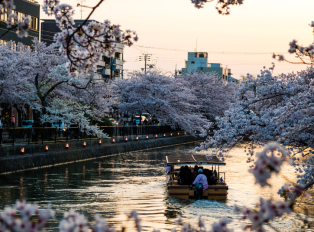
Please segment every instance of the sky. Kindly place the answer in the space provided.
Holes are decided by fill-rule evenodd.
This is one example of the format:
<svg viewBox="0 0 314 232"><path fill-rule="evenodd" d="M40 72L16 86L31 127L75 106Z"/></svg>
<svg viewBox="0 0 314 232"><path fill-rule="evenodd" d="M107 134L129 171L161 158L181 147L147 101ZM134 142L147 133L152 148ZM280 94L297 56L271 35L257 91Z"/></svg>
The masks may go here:
<svg viewBox="0 0 314 232"><path fill-rule="evenodd" d="M105 0L90 18L102 22L108 18L113 24L120 24L122 30L129 29L137 32L139 41L130 47L126 47L124 51L124 65L125 73L144 68L144 62L138 59L143 54L151 54L151 63L160 70L173 72L177 69L184 68L187 57L187 52L208 52L208 63L220 63L225 67L230 68L234 78L240 79L240 76L249 73L256 76L264 66L270 67L272 62L275 62L274 74L294 72L305 69L307 65L297 65L275 61L272 57L272 53L284 54L286 59L293 61L298 61L293 55L288 54L289 42L295 39L302 45L307 46L313 42L313 30L309 25L314 18L312 17L314 6L314 0L245 0L243 5L237 6L231 6L231 14L226 16L219 15L215 8L216 2L207 3L203 9L196 9L190 0ZM75 19L81 19L81 8L75 6L81 0L59 0L63 3L71 4L75 9ZM85 0L82 5L95 6L100 0ZM83 7L82 17L87 17L91 9ZM49 18L42 10L41 19ZM42 4L44 0L38 0Z"/></svg>

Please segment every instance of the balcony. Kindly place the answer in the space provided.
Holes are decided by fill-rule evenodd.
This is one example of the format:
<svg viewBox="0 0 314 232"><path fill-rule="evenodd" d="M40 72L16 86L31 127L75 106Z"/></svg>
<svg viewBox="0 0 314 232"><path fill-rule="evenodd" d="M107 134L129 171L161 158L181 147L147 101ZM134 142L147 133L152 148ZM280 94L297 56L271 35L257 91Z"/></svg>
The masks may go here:
<svg viewBox="0 0 314 232"><path fill-rule="evenodd" d="M110 75L110 69L103 69L102 71L102 75Z"/></svg>
<svg viewBox="0 0 314 232"><path fill-rule="evenodd" d="M123 61L122 60L114 59L113 58L113 63L117 65L121 65L122 66L123 65Z"/></svg>
<svg viewBox="0 0 314 232"><path fill-rule="evenodd" d="M98 66L102 66L105 67L106 65L107 64L103 61L98 61L97 64Z"/></svg>
<svg viewBox="0 0 314 232"><path fill-rule="evenodd" d="M120 43L116 43L115 46L116 44L116 48L123 49L123 47L124 45Z"/></svg>

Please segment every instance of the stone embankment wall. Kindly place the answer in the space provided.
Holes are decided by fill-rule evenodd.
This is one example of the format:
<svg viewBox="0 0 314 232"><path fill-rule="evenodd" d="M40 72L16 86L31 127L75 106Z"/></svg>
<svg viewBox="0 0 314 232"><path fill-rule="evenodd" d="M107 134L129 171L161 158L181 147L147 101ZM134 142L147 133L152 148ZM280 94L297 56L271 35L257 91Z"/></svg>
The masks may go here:
<svg viewBox="0 0 314 232"><path fill-rule="evenodd" d="M26 146L24 150L28 150L28 154L20 155L16 155L20 151L20 147L0 147L0 173L5 173L35 168L39 168L47 166L90 159L96 158L104 156L122 153L166 146L204 140L204 138L189 136L189 135L182 136L163 138L153 139L136 141L122 142L112 144L108 142L98 146L98 140L86 141L87 145L84 149L82 146L82 141L72 142L69 143L69 149L65 149L64 144L57 144L49 145L49 152L44 152L45 145L36 145Z"/></svg>

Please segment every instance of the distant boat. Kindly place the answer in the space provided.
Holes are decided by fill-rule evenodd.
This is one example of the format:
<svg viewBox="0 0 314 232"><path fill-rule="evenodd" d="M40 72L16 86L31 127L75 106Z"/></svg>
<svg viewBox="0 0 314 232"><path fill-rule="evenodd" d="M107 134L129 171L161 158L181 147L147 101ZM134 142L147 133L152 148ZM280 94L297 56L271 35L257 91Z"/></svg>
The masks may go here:
<svg viewBox="0 0 314 232"><path fill-rule="evenodd" d="M200 167L205 166L210 166L212 171L218 167L217 176L218 174L218 178L217 184L212 185L208 184L208 189L204 190L202 195L202 199L223 200L227 199L228 191L228 187L225 182L225 172L219 172L219 166L224 166L227 164L224 162L219 160L216 156L196 155L173 155L169 156L166 156L167 167L166 169L170 176L167 185L169 195L171 198L194 199L196 198L195 193L195 189L190 185L179 185L178 181L179 171L180 169L177 167L184 166L192 166L192 170L195 164Z"/></svg>

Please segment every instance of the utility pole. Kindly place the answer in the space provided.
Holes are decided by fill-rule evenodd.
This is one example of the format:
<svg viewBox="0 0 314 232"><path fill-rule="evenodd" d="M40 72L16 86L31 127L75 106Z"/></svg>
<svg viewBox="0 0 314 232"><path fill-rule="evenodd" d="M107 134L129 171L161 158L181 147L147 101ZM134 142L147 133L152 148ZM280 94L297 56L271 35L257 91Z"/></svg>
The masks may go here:
<svg viewBox="0 0 314 232"><path fill-rule="evenodd" d="M151 61L150 60L152 54L142 54L144 55L139 57L139 61L143 61L144 58L145 64L145 68L144 69L146 74L146 71L147 61Z"/></svg>
<svg viewBox="0 0 314 232"><path fill-rule="evenodd" d="M87 7L87 6L81 5L85 2L87 1L85 0L78 0L76 1L81 2L77 4L77 7L81 7L81 11L80 9L81 13L81 20L82 18L82 12L84 11L83 8L83 7ZM90 7L88 7L88 8L92 8Z"/></svg>

